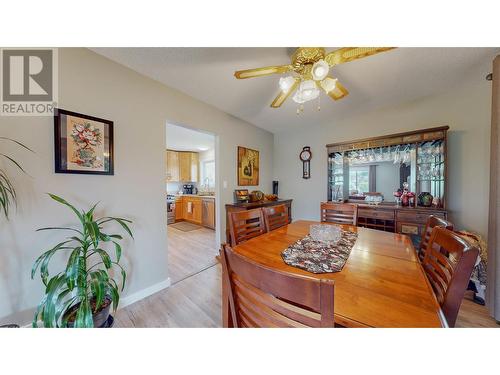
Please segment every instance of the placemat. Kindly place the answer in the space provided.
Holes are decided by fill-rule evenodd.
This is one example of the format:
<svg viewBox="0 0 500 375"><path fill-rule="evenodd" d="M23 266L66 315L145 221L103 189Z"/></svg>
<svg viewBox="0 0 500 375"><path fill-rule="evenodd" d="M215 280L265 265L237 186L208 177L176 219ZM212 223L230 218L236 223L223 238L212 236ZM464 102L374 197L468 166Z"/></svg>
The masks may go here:
<svg viewBox="0 0 500 375"><path fill-rule="evenodd" d="M350 254L358 236L356 232L342 230L341 238L336 244L314 241L309 235L297 241L282 252L281 255L286 264L315 273L331 273L341 271Z"/></svg>

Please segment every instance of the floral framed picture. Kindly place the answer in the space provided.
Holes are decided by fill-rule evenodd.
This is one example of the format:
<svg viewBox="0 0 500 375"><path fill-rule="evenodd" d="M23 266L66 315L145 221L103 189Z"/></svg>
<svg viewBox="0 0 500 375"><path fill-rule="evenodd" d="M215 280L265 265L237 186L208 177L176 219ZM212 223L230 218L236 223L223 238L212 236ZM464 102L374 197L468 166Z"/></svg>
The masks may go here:
<svg viewBox="0 0 500 375"><path fill-rule="evenodd" d="M54 118L55 140L55 173L89 174L114 175L113 149L113 122L108 120L103 119L61 109L56 109Z"/></svg>
<svg viewBox="0 0 500 375"><path fill-rule="evenodd" d="M238 182L238 186L255 186L259 185L259 151L240 146L238 146L238 163L237 168Z"/></svg>

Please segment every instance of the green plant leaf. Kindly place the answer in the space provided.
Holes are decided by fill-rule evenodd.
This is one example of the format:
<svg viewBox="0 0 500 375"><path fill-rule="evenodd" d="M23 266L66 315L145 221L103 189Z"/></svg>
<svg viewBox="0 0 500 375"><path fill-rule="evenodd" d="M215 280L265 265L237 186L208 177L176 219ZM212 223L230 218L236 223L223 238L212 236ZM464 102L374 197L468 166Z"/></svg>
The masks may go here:
<svg viewBox="0 0 500 375"><path fill-rule="evenodd" d="M89 300L85 297L81 302L79 307L77 311L75 322L75 328L93 328L93 324L92 313L90 306Z"/></svg>
<svg viewBox="0 0 500 375"><path fill-rule="evenodd" d="M110 235L106 234L101 231L99 236L100 240L106 242L110 241L112 237Z"/></svg>
<svg viewBox="0 0 500 375"><path fill-rule="evenodd" d="M51 258L58 250L65 249L72 249L69 247L65 247L64 245L71 241L69 240L65 241L58 244L53 248L47 252L49 254L46 255L41 263L40 267L40 271L42 279L42 280L46 286L46 282L49 275L48 266L48 264Z"/></svg>
<svg viewBox="0 0 500 375"><path fill-rule="evenodd" d="M16 192L9 179L4 172L0 169L0 205L7 219L9 218L9 208L12 203L16 204Z"/></svg>
<svg viewBox="0 0 500 375"><path fill-rule="evenodd" d="M99 249L94 249L93 251L101 256L101 258L106 268L109 269L111 268L111 259L105 250L98 248Z"/></svg>
<svg viewBox="0 0 500 375"><path fill-rule="evenodd" d="M121 257L122 249L120 245L115 241L111 241L113 242L115 247L116 261L119 262Z"/></svg>
<svg viewBox="0 0 500 375"><path fill-rule="evenodd" d="M27 173L18 162L11 157L5 154L1 153L0 154L2 156L3 156L17 166L22 172L27 174Z"/></svg>
<svg viewBox="0 0 500 375"><path fill-rule="evenodd" d="M83 225L85 221L83 215L72 205L62 198L56 195L49 193L47 194L54 200L70 208L77 216L82 224Z"/></svg>
<svg viewBox="0 0 500 375"><path fill-rule="evenodd" d="M40 228L35 231L55 230L67 230L74 231L78 233L83 236L83 233L79 230L74 228L64 227L43 227L45 228ZM71 237L74 239L77 237Z"/></svg>
<svg viewBox="0 0 500 375"><path fill-rule="evenodd" d="M55 319L56 309L56 302L59 295L59 291L61 287L65 285L65 278L64 274L58 274L50 279L45 292L47 297L45 304L43 315L43 321L44 327L49 328L57 326L57 323Z"/></svg>
<svg viewBox="0 0 500 375"><path fill-rule="evenodd" d="M29 151L34 153L34 151L25 145L18 141L17 140L6 137L0 136L0 140L7 140L11 142L15 143L20 146Z"/></svg>
<svg viewBox="0 0 500 375"><path fill-rule="evenodd" d="M91 273L91 285L92 295L95 297L96 301L96 311L99 309L104 301L105 293L105 289L106 283L101 280L101 279L97 273Z"/></svg>
<svg viewBox="0 0 500 375"><path fill-rule="evenodd" d="M94 247L97 248L99 244L99 239L100 231L98 225L94 222L86 222L85 225L86 229L89 234L92 241Z"/></svg>
<svg viewBox="0 0 500 375"><path fill-rule="evenodd" d="M72 252L68 260L65 275L66 273L66 282L69 290L73 290L78 279L79 268L80 264L80 257L82 249L81 247L76 247Z"/></svg>
<svg viewBox="0 0 500 375"><path fill-rule="evenodd" d="M132 223L132 221L127 219L112 217L105 217L98 220L96 221L100 223L98 224L103 224L107 222L114 221L120 224L123 228L131 237L132 238L134 238L132 233L127 223Z"/></svg>
<svg viewBox="0 0 500 375"><path fill-rule="evenodd" d="M9 209L12 204L16 205L17 201L16 192L9 178L5 172L0 169L0 211L2 211L6 218L9 219ZM33 152L32 150L20 142L10 138L4 137L0 137L0 140L5 140L16 144L28 150ZM22 167L18 162L11 157L5 154L0 153L0 155L4 157L18 167L22 172L26 173Z"/></svg>
<svg viewBox="0 0 500 375"><path fill-rule="evenodd" d="M42 300L37 307L36 311L35 311L33 320L32 325L33 328L37 328L38 326L38 321L41 314L45 306L46 298L47 300L47 295L44 295L43 299Z"/></svg>
<svg viewBox="0 0 500 375"><path fill-rule="evenodd" d="M116 312L118 305L120 297L119 296L118 288L116 286L116 282L114 286L110 283L108 283L108 289L113 305L113 311Z"/></svg>
<svg viewBox="0 0 500 375"><path fill-rule="evenodd" d="M88 221L92 222L93 220L93 213L96 207L99 203L100 202L96 203L95 203L93 207L86 213L85 212L85 216L87 220Z"/></svg>
<svg viewBox="0 0 500 375"><path fill-rule="evenodd" d="M58 308L56 312L56 321L58 322L60 321L59 327L67 327L67 320L68 316L65 316L66 312L74 305L76 300L77 300L77 297L72 297L72 298L58 305Z"/></svg>

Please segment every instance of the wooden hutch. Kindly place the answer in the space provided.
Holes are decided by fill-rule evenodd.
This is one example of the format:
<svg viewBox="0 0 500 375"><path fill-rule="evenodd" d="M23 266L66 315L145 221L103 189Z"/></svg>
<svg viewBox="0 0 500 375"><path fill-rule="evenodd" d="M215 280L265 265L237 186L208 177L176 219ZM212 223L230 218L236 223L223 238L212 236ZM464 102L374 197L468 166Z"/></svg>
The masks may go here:
<svg viewBox="0 0 500 375"><path fill-rule="evenodd" d="M447 219L446 202L447 155L446 146L448 126L439 127L396 134L327 145L328 157L328 200L353 203L358 205L358 226L410 235L414 242L418 242L423 231L427 220L430 214ZM409 206L403 206L395 201L394 197L383 195L384 200L378 204L368 204L362 194L354 194L350 188L353 186L351 170L356 168L360 169L362 165L375 165L380 164L394 164L394 169L396 176L386 178L388 184L394 180L399 182L392 190L400 189L403 182L409 183L409 191L416 193L413 204ZM418 199L419 193L427 192L434 197L432 207L419 205ZM404 153L404 163L400 161L398 153ZM391 187L385 186L386 192ZM383 185L382 181L376 185Z"/></svg>

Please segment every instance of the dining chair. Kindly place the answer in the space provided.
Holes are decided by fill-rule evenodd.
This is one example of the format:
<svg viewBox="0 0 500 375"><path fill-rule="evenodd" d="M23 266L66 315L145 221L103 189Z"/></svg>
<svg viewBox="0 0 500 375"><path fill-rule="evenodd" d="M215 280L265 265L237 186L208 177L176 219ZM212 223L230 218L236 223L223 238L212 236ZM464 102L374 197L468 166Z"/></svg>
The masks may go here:
<svg viewBox="0 0 500 375"><path fill-rule="evenodd" d="M234 327L256 328L261 327L269 328L274 327L334 327L334 280L320 280L305 276L294 275L260 265L234 252L228 245L221 247L221 258L224 281L228 287L230 313Z"/></svg>
<svg viewBox="0 0 500 375"><path fill-rule="evenodd" d="M264 217L266 229L268 232L288 224L289 220L287 207L284 205L279 205L275 206L267 207L262 208Z"/></svg>
<svg viewBox="0 0 500 375"><path fill-rule="evenodd" d="M340 224L357 225L357 205L353 204L345 203L323 202L320 207L321 209L321 222L330 222Z"/></svg>
<svg viewBox="0 0 500 375"><path fill-rule="evenodd" d="M426 249L428 245L430 239L431 233L434 227L442 227L452 231L454 227L452 223L436 216L430 215L427 221L422 235L418 253L419 261L423 261L425 254Z"/></svg>
<svg viewBox="0 0 500 375"><path fill-rule="evenodd" d="M235 246L240 243L262 234L266 232L263 213L261 209L260 208L251 210L230 212L229 215L229 225L230 229L231 245Z"/></svg>
<svg viewBox="0 0 500 375"><path fill-rule="evenodd" d="M431 234L422 264L428 280L440 305L449 327L454 327L456 322L458 312L477 258L479 254L479 250L470 244L454 232L438 226L433 228Z"/></svg>

